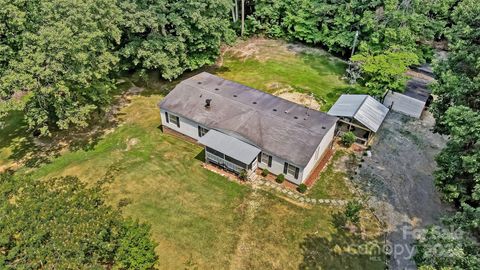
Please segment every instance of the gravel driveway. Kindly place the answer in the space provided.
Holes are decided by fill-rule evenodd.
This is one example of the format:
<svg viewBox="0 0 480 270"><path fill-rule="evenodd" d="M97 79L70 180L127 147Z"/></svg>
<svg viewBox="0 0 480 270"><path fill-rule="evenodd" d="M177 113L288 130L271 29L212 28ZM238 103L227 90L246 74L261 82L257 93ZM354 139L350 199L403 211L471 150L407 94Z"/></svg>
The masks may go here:
<svg viewBox="0 0 480 270"><path fill-rule="evenodd" d="M372 146L372 157L366 157L359 171L357 180L359 185L370 195L368 203L375 211L379 218L385 222L387 227L389 245L392 249L390 260L391 269L416 269L415 265L411 256L413 249L412 244L414 240L412 233L428 225L437 223L439 218L449 211L448 205L441 202L439 193L435 190L432 173L435 169L434 157L446 143L445 137L430 132L434 122L432 117L428 115L422 120L413 119L391 111L382 126Z"/></svg>

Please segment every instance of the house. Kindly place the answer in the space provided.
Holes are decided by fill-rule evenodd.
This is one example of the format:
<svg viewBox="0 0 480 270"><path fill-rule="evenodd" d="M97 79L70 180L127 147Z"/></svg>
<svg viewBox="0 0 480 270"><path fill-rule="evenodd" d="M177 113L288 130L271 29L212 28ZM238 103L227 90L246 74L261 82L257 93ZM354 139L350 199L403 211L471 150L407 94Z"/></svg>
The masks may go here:
<svg viewBox="0 0 480 270"><path fill-rule="evenodd" d="M433 99L427 85L431 80L428 80L420 78L413 78L407 82L405 93L401 93L390 91L384 96L383 100L383 104L393 110L412 117L416 118L420 118L423 112L430 104Z"/></svg>
<svg viewBox="0 0 480 270"><path fill-rule="evenodd" d="M335 116L340 118L338 121L337 135L341 136L346 132L351 131L358 137L356 142L363 145L367 145L371 140L382 124L389 110L389 109L373 98L367 95L356 95L344 94L338 99L328 112L329 115Z"/></svg>
<svg viewBox="0 0 480 270"><path fill-rule="evenodd" d="M244 170L251 174L258 168L267 169L274 174L284 174L287 180L298 185L305 181L332 144L336 125L337 118L305 107L272 95L204 72L181 82L159 103L162 121L162 127L165 132L175 132L189 137L205 147L205 162L213 163L237 174Z"/></svg>

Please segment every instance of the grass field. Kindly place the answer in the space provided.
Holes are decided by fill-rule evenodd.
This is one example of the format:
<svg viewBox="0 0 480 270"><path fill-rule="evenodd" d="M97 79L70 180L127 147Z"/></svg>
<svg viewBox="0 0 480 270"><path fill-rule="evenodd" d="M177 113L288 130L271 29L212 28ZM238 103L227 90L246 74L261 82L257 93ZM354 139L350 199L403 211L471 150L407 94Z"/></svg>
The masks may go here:
<svg viewBox="0 0 480 270"><path fill-rule="evenodd" d="M117 129L103 138L89 151L80 150L66 153L38 169L32 171L34 176L40 178L68 175L75 175L88 182L98 181L108 174L115 180L108 186L109 201L115 206L121 201L130 203L122 209L126 215L152 224L153 237L159 244L156 250L159 257L159 267L163 269L175 269L193 266L201 268L230 269L294 269L303 264L321 266L325 269L342 268L348 265L353 268L381 269L382 263L370 260L368 256L337 254L334 250L335 245L350 245L364 242L336 229L332 222L332 216L337 210L325 207L305 208L293 204L262 190L253 190L248 186L235 183L202 168L198 155L203 150L198 146L161 132L158 128L160 121L158 112L155 106L161 96L153 95L148 97L140 96L134 97L131 104L122 111L121 124ZM321 250L321 255L312 257L307 255Z"/></svg>
<svg viewBox="0 0 480 270"><path fill-rule="evenodd" d="M31 174L38 179L73 174L89 184L107 177L113 179L107 186L108 201L112 206L121 207L125 215L152 224L152 238L159 244L156 250L159 259L158 268L164 269L383 269L382 261L369 255L354 254L357 246L376 239L362 239L336 226L336 218L342 209L330 207L303 207L279 197L275 194L230 181L201 167L201 147L164 133L159 129L160 115L156 106L171 83L166 86L153 81L142 94L131 96L131 101L118 113L118 125L95 140L87 140L79 147L71 147L60 152L38 168L34 166L24 166L18 172ZM224 67L216 71L220 75L268 91L274 90L262 87L274 81L294 87L296 91L312 91L331 103L332 95L338 95L346 85L339 78L343 64L332 64L327 56L292 55L288 54L270 62L265 69L256 66L266 59L246 60L244 67L241 58L224 58ZM4 129L0 131L2 138L0 146L0 166L10 164L26 155L35 154L38 150L27 135L21 113L13 113ZM338 182L324 181L311 194L328 197L344 195L337 192ZM291 59L296 59L290 68L286 67Z"/></svg>
<svg viewBox="0 0 480 270"><path fill-rule="evenodd" d="M315 98L319 101L322 111L327 111L342 93L363 93L365 89L357 85L350 86L342 79L344 75L347 64L323 51L297 45L290 45L281 41L262 39L254 39L240 42L232 48L226 50L221 63L221 68L216 71L219 76L236 81L257 89L272 93L283 90L294 91L308 94L313 93Z"/></svg>

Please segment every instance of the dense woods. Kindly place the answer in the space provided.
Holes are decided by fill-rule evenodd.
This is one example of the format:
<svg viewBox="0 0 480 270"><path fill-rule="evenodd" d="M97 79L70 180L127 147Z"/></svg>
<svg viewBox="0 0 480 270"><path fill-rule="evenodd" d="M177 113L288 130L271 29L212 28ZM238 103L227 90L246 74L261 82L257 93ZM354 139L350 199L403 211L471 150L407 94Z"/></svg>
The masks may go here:
<svg viewBox="0 0 480 270"><path fill-rule="evenodd" d="M0 244L0 269L7 269L151 269L156 261L154 249L155 245L150 239L149 226L133 221L122 219L118 210L113 209L105 204L101 185L89 188L74 177L57 178L46 181L37 181L24 177L16 180L10 173L0 174Z"/></svg>
<svg viewBox="0 0 480 270"><path fill-rule="evenodd" d="M66 129L77 126L86 126L91 115L102 110L109 103L111 90L115 87L114 80L119 71L137 69L158 69L164 78L169 79L175 78L186 70L192 70L213 62L218 55L221 42L233 40L234 32L230 28L230 2L226 0L220 1L207 0L180 2L176 1L137 1L123 0L115 1L99 0L75 1L71 0L53 1L2 0L0 15L0 98L3 102L0 106L0 114L10 108L24 109L26 118L31 129L47 135L53 129Z"/></svg>
<svg viewBox="0 0 480 270"><path fill-rule="evenodd" d="M351 62L348 75L366 86L372 95L380 96L387 90L403 91L407 78L404 73L410 67L434 60L434 42L448 41L448 59L433 62L437 81L432 87L437 98L431 108L436 120L436 131L449 136L448 144L437 157L438 170L435 175L437 187L460 209L455 217L447 219L443 223L465 230L468 235L458 238L432 228L418 244L417 263L427 269L451 266L460 269L478 269L478 248L470 236L479 237L480 167L480 6L476 0L376 0L372 1L350 0L267 0L245 1L218 0L160 1L136 0L0 0L0 121L12 110L23 110L29 128L35 133L48 135L57 130L87 126L92 115L101 113L110 103L116 80L121 72L157 70L164 79L171 80L188 70L194 70L214 62L222 44L234 41L237 34L260 35L302 42L321 47ZM154 264L154 245L148 238L148 227L118 218L117 211L104 205L99 189L86 187L71 177L39 182L26 178L16 182L10 175L2 175L0 185L0 264L8 268L37 268L47 263L72 268L108 266L144 269ZM438 243L447 246L457 255L445 261L435 256L433 249ZM245 27L240 27L241 9L246 10Z"/></svg>

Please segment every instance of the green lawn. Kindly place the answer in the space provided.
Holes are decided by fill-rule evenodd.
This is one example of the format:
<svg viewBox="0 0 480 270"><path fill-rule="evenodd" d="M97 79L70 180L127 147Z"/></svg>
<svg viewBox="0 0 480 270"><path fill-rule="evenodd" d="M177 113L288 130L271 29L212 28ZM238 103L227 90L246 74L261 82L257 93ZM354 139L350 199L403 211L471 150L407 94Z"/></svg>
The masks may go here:
<svg viewBox="0 0 480 270"><path fill-rule="evenodd" d="M132 97L131 102L119 113L118 126L96 140L85 140L76 147L71 147L58 153L38 168L27 163L18 173L29 173L39 178L73 175L90 184L107 177L112 180L107 186L108 203L116 207L121 205L125 215L151 224L153 238L159 243L156 251L159 258L158 266L162 269L319 269L383 269L383 263L367 255L356 255L352 247L368 242L335 227L335 215L343 209L327 207L306 208L285 200L273 193L232 182L201 167L201 147L161 132L159 111L156 105L173 83L163 84L157 80L146 84L148 91ZM268 91L265 86L273 82L289 85L298 91L312 91L330 103L346 86L340 79L344 65L326 57L288 53L275 55L276 59L266 60L241 60L232 56L224 58L224 67L216 71L220 75ZM6 127L0 131L2 140L0 146L0 166L10 164L29 155L36 157L40 151L27 134L21 113L17 112L9 117ZM311 193L329 197L338 195L331 185L320 184Z"/></svg>
<svg viewBox="0 0 480 270"><path fill-rule="evenodd" d="M346 184L346 179L348 176L346 169L348 168L341 168L344 170L339 170L337 167L339 162L342 158L346 158L347 153L342 150L338 150L334 155L329 163L325 169L320 173L319 177L312 188L308 191L308 195L313 198L322 199L351 199L353 195ZM342 162L345 164L346 162Z"/></svg>
<svg viewBox="0 0 480 270"><path fill-rule="evenodd" d="M244 84L257 89L272 93L282 89L288 89L304 93L312 93L320 103L322 111L327 111L342 93L362 93L366 90L358 85L350 86L341 78L345 75L346 63L320 50L304 48L294 51L288 49L288 44L280 41L270 40L248 40L240 43L231 50L227 50L223 58L221 68L215 72L220 76Z"/></svg>
<svg viewBox="0 0 480 270"><path fill-rule="evenodd" d="M338 231L332 223L332 214L337 211L326 207L304 208L286 201L271 193L262 190L254 191L248 186L235 183L202 168L199 158L201 147L161 132L158 128L160 121L156 105L162 96L153 95L148 97L138 96L133 98L132 103L124 109L120 127L102 139L92 149L67 152L50 163L32 171L33 175L40 178L67 175L75 175L88 182L98 181L108 174L115 179L108 186L108 199L114 207L121 201L130 203L123 208L126 215L152 224L153 237L158 243L159 267L163 269L176 269L188 266L197 266L201 268L230 269L296 269L302 264L314 264L330 269L334 267L341 268L345 265L381 269L383 264L363 256L334 253L335 245L349 245L363 242ZM307 255L317 250L323 253L311 261Z"/></svg>

